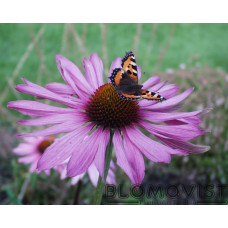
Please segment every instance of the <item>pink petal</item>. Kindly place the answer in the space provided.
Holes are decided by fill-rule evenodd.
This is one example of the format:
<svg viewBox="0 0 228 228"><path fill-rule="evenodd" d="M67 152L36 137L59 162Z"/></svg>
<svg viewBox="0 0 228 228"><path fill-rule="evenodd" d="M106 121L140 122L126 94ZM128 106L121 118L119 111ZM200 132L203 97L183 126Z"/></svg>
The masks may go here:
<svg viewBox="0 0 228 228"><path fill-rule="evenodd" d="M139 130L132 126L133 127L128 127L126 128L126 132L132 143L149 159L155 162L161 162L170 163L171 158L170 155L172 153L172 149L165 146L149 138L145 135Z"/></svg>
<svg viewBox="0 0 228 228"><path fill-rule="evenodd" d="M147 81L142 84L143 85L143 89L147 89L158 83L160 81L160 77L156 76L152 76L154 77L150 77Z"/></svg>
<svg viewBox="0 0 228 228"><path fill-rule="evenodd" d="M55 93L60 94L71 95L75 94L75 91L68 85L61 83L57 83L56 82L52 83L46 84L45 88Z"/></svg>
<svg viewBox="0 0 228 228"><path fill-rule="evenodd" d="M29 172L32 173L36 171L38 160L34 161L33 161L30 167Z"/></svg>
<svg viewBox="0 0 228 228"><path fill-rule="evenodd" d="M78 99L77 98L77 103L75 100L74 102L71 100L63 97L46 89L42 87L36 88L38 87L33 87L29 85L20 84L22 85L18 85L14 88L18 91L22 93L25 93L33 95L39 97L51 100L68 106L70 107L77 108L83 103Z"/></svg>
<svg viewBox="0 0 228 228"><path fill-rule="evenodd" d="M91 181L94 187L98 186L97 185L97 184L99 177L99 173L94 164L92 163L90 167L88 169L88 174Z"/></svg>
<svg viewBox="0 0 228 228"><path fill-rule="evenodd" d="M193 117L179 118L181 119L171 120L165 121L166 124L171 125L177 125L188 124L199 125L202 121L202 119L200 117L196 116L191 116Z"/></svg>
<svg viewBox="0 0 228 228"><path fill-rule="evenodd" d="M84 174L78 175L72 178L71 183L73 185L77 184L79 180L82 180L85 174L86 173L82 173Z"/></svg>
<svg viewBox="0 0 228 228"><path fill-rule="evenodd" d="M170 85L166 85L163 87L158 91L160 95L166 98L166 99L170 99L172 97L177 93L179 88L178 87L177 85L173 84L168 84Z"/></svg>
<svg viewBox="0 0 228 228"><path fill-rule="evenodd" d="M125 130L123 128L123 136L125 144L124 146L127 158L131 166L134 170L134 183L132 184L140 185L144 177L145 171L144 159L141 153L138 149L131 141L128 136Z"/></svg>
<svg viewBox="0 0 228 228"><path fill-rule="evenodd" d="M26 155L31 154L36 152L35 149L34 145L29 144L25 143L20 143L17 147L13 149L13 152L18 155Z"/></svg>
<svg viewBox="0 0 228 228"><path fill-rule="evenodd" d="M51 175L50 174L50 170L46 170L44 171L47 176ZM36 172L37 172L37 171L36 170Z"/></svg>
<svg viewBox="0 0 228 228"><path fill-rule="evenodd" d="M20 163L29 164L35 161L38 161L40 157L40 155L36 153L35 155L35 153L24 157L19 158L18 161Z"/></svg>
<svg viewBox="0 0 228 228"><path fill-rule="evenodd" d="M88 125L75 130L72 132L60 138L56 139L54 143L49 146L45 151L40 160L38 164L38 168L40 171L52 168L63 163L66 159L68 159L71 155L79 146L82 141L87 135L93 126L94 125L90 124Z"/></svg>
<svg viewBox="0 0 228 228"><path fill-rule="evenodd" d="M106 181L109 185L110 184L116 185L117 184L116 181L114 172L110 169L109 170Z"/></svg>
<svg viewBox="0 0 228 228"><path fill-rule="evenodd" d="M192 139L200 135L202 135L206 132L202 129L201 129L197 126L188 124L180 125L172 125L168 126L162 125L156 125L148 123L141 121L140 124L141 126L151 133L158 136L166 138L170 138L183 141L187 141Z"/></svg>
<svg viewBox="0 0 228 228"><path fill-rule="evenodd" d="M65 175L66 171L65 173L66 167L66 165L64 164L60 164L62 165L59 165L55 167L54 166L54 170L56 170L60 175L60 180L63 176L62 173L64 172Z"/></svg>
<svg viewBox="0 0 228 228"><path fill-rule="evenodd" d="M102 143L99 144L98 152L97 152L94 160L96 167L98 170L104 182L105 182L104 178L104 174L105 158L106 148L109 142L110 137L110 133L109 130L105 130L103 133L103 136Z"/></svg>
<svg viewBox="0 0 228 228"><path fill-rule="evenodd" d="M121 68L121 59L122 58L119 57L115 58L115 59L112 63L110 67L109 73L108 76L110 77L112 73L115 68Z"/></svg>
<svg viewBox="0 0 228 228"><path fill-rule="evenodd" d="M39 141L44 139L44 137L25 137L24 140L26 143L32 144L36 144L38 140Z"/></svg>
<svg viewBox="0 0 228 228"><path fill-rule="evenodd" d="M69 121L76 124L76 125L81 124L88 122L84 113L76 113L72 114L63 114L49 115L41 118L26 120L21 120L16 123L18 123L24 125L40 126L45 125L58 124L66 122L70 122Z"/></svg>
<svg viewBox="0 0 228 228"><path fill-rule="evenodd" d="M198 116L192 116L190 117L180 118L179 121L181 121L185 123L199 125L202 121L202 119Z"/></svg>
<svg viewBox="0 0 228 228"><path fill-rule="evenodd" d="M50 99L51 100L64 104L66 103L66 105L74 107L74 103L78 105L83 104L83 101L79 99L68 95L60 96L58 94L54 93L49 90L38 85L29 81L23 77L21 79L25 82L27 86L29 86L31 91L36 93L35 94L31 93L31 94L36 96L40 98ZM73 101L71 105L70 102L72 101ZM17 90L17 86L15 87ZM21 86L22 85L17 85L19 86ZM67 104L68 102L69 104L69 105ZM39 93L40 91L40 95Z"/></svg>
<svg viewBox="0 0 228 228"><path fill-rule="evenodd" d="M168 146L172 148L180 151L181 152L186 154L191 153L195 154L200 153L204 153L210 150L210 146L200 145L196 145L189 142L180 141L178 140L168 139L160 137L157 137L158 139Z"/></svg>
<svg viewBox="0 0 228 228"><path fill-rule="evenodd" d="M162 96L166 98L166 99L170 99L172 97L176 94L178 90L178 86L173 84L165 85L164 86L165 82L164 82L157 84L159 85L158 88L161 87L161 83L163 87L156 91L157 92ZM146 99L139 102L140 106L144 107L153 105L159 102L157 101L155 101L147 100ZM153 90L154 86L153 88L149 89L149 90L153 92L156 90Z"/></svg>
<svg viewBox="0 0 228 228"><path fill-rule="evenodd" d="M141 77L141 68L138 64L137 66L138 78L139 81Z"/></svg>
<svg viewBox="0 0 228 228"><path fill-rule="evenodd" d="M162 102L147 107L148 110L157 111L167 111L168 109L172 109L174 106L175 105L182 101L183 100L191 94L193 90L193 88L191 88L182 93L167 100L166 100L161 103Z"/></svg>
<svg viewBox="0 0 228 228"><path fill-rule="evenodd" d="M165 84L169 81L163 81L165 82L161 82L155 85L150 88L151 91L156 92L160 90L160 88L161 90L164 85L165 87Z"/></svg>
<svg viewBox="0 0 228 228"><path fill-rule="evenodd" d="M110 165L110 169L113 169L111 170L116 171L116 167L113 161L111 159Z"/></svg>
<svg viewBox="0 0 228 228"><path fill-rule="evenodd" d="M48 136L63 133L67 133L73 131L78 127L81 125L78 123L76 123L69 121L57 125L46 128L46 129L35 132L19 135L16 136L19 137L23 137L40 136Z"/></svg>
<svg viewBox="0 0 228 228"><path fill-rule="evenodd" d="M62 180L66 178L67 176L66 164L61 164L63 165L58 165L62 167L62 171L60 173L60 179Z"/></svg>
<svg viewBox="0 0 228 228"><path fill-rule="evenodd" d="M95 90L99 87L97 78L96 73L94 69L93 65L89 59L85 59L84 58L83 63L84 66L86 79L92 88Z"/></svg>
<svg viewBox="0 0 228 228"><path fill-rule="evenodd" d="M161 123L166 121L179 119L184 118L194 117L198 115L204 114L204 113L208 111L206 109L204 110L191 112L187 112L171 113L153 112L152 112L141 110L140 115L141 118L146 120L149 121L157 123Z"/></svg>
<svg viewBox="0 0 228 228"><path fill-rule="evenodd" d="M83 99L84 94L81 94L81 91L85 93L85 94L89 93L92 94L93 90L89 84L87 82L85 78L80 71L77 66L70 61L64 57L60 55L55 55L57 66L63 78L72 88L78 96L82 99Z"/></svg>
<svg viewBox="0 0 228 228"><path fill-rule="evenodd" d="M103 137L101 128L100 128L95 131L82 142L78 148L76 146L76 149L73 153L68 163L67 168L67 175L71 177L76 176L85 172L90 166L93 161L96 154L97 153L100 142L100 141Z"/></svg>
<svg viewBox="0 0 228 228"><path fill-rule="evenodd" d="M135 183L134 175L134 171L129 162L125 153L121 136L118 130L116 131L115 132L113 138L113 142L115 150L115 152L117 159L117 163L124 171L128 176L132 182L133 183Z"/></svg>
<svg viewBox="0 0 228 228"><path fill-rule="evenodd" d="M74 113L78 112L74 109L57 107L41 103L35 101L23 100L19 100L17 101L12 101L7 104L7 107L11 109L15 109L20 112L26 115L35 116L44 116L56 114Z"/></svg>
<svg viewBox="0 0 228 228"><path fill-rule="evenodd" d="M96 53L94 53L90 56L90 60L93 65L94 70L95 70L96 74L97 78L96 76L98 87L102 86L104 84L103 81L103 64L101 60Z"/></svg>

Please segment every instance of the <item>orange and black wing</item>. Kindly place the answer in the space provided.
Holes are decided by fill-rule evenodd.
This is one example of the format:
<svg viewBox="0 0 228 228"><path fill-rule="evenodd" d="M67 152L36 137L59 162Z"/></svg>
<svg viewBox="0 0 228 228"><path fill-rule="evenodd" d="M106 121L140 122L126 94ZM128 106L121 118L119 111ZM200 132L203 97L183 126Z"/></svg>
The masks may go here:
<svg viewBox="0 0 228 228"><path fill-rule="evenodd" d="M115 68L113 71L111 77L110 75L110 79L113 85L116 89L119 89L121 85L121 81L123 78L123 70L120 68Z"/></svg>
<svg viewBox="0 0 228 228"><path fill-rule="evenodd" d="M162 101L166 100L164 97L155 92L153 92L146 90L141 90L141 95L140 95L143 99L152 100Z"/></svg>
<svg viewBox="0 0 228 228"><path fill-rule="evenodd" d="M129 89L129 86L127 85L126 84L128 80L128 76L126 74L123 70L124 69L119 68L115 68L113 71L111 77L110 75L110 79L113 85L116 89L117 90L117 94L124 100L137 100L141 98L138 92L137 95L133 93L135 92L127 90L127 86ZM127 91L129 92L124 92Z"/></svg>
<svg viewBox="0 0 228 228"><path fill-rule="evenodd" d="M141 99L141 96L140 95L128 94L121 91L119 91L118 94L123 100L130 100L135 101Z"/></svg>
<svg viewBox="0 0 228 228"><path fill-rule="evenodd" d="M137 66L134 54L132 53L134 52L127 52L125 56L122 60L122 66L123 70L127 73L130 78L136 82L138 82L138 77Z"/></svg>

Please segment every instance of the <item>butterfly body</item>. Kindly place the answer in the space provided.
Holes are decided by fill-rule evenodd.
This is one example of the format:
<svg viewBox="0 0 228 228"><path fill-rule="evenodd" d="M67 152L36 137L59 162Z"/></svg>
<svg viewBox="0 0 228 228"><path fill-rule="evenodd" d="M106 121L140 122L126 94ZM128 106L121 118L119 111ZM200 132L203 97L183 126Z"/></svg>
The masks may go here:
<svg viewBox="0 0 228 228"><path fill-rule="evenodd" d="M142 90L143 86L138 84L138 79L137 66L135 58L133 53L132 52L128 52L122 60L122 65L121 63L122 68L115 68L112 73L110 79L113 85L116 89L119 96L124 100L137 100L141 99L156 100L161 101L165 100L165 98L155 92L151 92L146 90Z"/></svg>

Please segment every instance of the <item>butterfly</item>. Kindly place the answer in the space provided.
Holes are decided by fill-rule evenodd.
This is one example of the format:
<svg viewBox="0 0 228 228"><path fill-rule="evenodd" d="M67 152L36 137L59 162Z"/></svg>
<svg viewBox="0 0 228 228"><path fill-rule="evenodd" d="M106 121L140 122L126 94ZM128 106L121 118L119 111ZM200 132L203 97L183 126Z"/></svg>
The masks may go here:
<svg viewBox="0 0 228 228"><path fill-rule="evenodd" d="M142 99L153 100L162 101L167 100L162 96L157 93L158 92L153 92L146 90L142 89L143 85L139 85L138 82L138 77L137 66L135 58L133 52L127 52L125 56L122 60L122 65L121 63L122 68L115 68L113 71L111 76L109 77L119 96L121 98L124 100L137 100Z"/></svg>

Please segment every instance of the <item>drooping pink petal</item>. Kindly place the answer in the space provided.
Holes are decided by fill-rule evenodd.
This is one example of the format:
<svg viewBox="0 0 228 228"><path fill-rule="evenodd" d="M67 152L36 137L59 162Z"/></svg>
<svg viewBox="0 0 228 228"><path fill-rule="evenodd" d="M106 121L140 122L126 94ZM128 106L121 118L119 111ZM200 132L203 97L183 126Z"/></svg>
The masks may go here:
<svg viewBox="0 0 228 228"><path fill-rule="evenodd" d="M138 80L140 80L141 76L141 68L138 64L137 66L137 70L138 76Z"/></svg>
<svg viewBox="0 0 228 228"><path fill-rule="evenodd" d="M155 162L162 162L169 163L171 159L170 154L172 153L172 149L161 144L149 138L145 135L139 130L133 126L126 128L126 132L132 143L149 159Z"/></svg>
<svg viewBox="0 0 228 228"><path fill-rule="evenodd" d="M88 93L92 94L93 90L86 80L85 78L80 71L77 66L70 61L64 57L60 55L55 55L57 66L63 78L72 88L78 96L79 96L82 100L84 95ZM81 92L84 92L82 95Z"/></svg>
<svg viewBox="0 0 228 228"><path fill-rule="evenodd" d="M78 99L77 98L77 103L75 100L74 102L71 100L63 97L46 89L42 87L38 87L40 88L29 86L31 85L20 84L15 87L16 90L22 93L25 93L33 95L39 97L51 100L68 106L70 107L77 108L83 103Z"/></svg>
<svg viewBox="0 0 228 228"><path fill-rule="evenodd" d="M165 85L165 86L158 90L159 94L167 99L169 99L175 95L178 91L178 89L179 89L177 85L173 84L168 84L170 85Z"/></svg>
<svg viewBox="0 0 228 228"><path fill-rule="evenodd" d="M103 136L102 143L100 143L98 148L98 152L97 152L94 160L96 167L98 170L104 182L105 182L104 177L104 172L105 160L105 156L106 148L109 142L110 136L110 132L107 130L106 129L103 133Z"/></svg>
<svg viewBox="0 0 228 228"><path fill-rule="evenodd" d="M107 176L106 182L109 184L117 185L115 184L117 184L116 181L115 175L114 171L110 169Z"/></svg>
<svg viewBox="0 0 228 228"><path fill-rule="evenodd" d="M133 183L137 185L141 184L142 181L144 177L145 171L144 159L141 153L135 145L133 144L132 143L127 134L125 130L123 129L124 146L126 154L126 156L131 166L134 170L134 174L133 172L135 182Z"/></svg>
<svg viewBox="0 0 228 228"><path fill-rule="evenodd" d="M60 179L62 180L66 178L67 176L66 164L60 164L62 165L57 165L62 168L61 172L60 173Z"/></svg>
<svg viewBox="0 0 228 228"><path fill-rule="evenodd" d="M166 124L171 125L177 125L188 124L199 125L202 121L202 119L198 116L190 116L192 117L187 117L174 120L171 120L165 121Z"/></svg>
<svg viewBox="0 0 228 228"><path fill-rule="evenodd" d="M183 141L187 141L192 139L200 135L203 135L205 131L199 127L195 125L186 124L182 125L171 125L167 126L163 125L158 125L147 123L141 120L139 124L148 131L154 135L157 135L166 138L170 138L179 140Z"/></svg>
<svg viewBox="0 0 228 228"><path fill-rule="evenodd" d="M80 144L78 148L76 148L71 157L68 163L67 168L67 175L71 177L79 175L85 172L89 168L92 163L97 152L99 147L100 141L103 137L101 128L99 128L95 131L89 136Z"/></svg>
<svg viewBox="0 0 228 228"><path fill-rule="evenodd" d="M43 137L25 137L24 140L26 143L32 144L36 144L38 142L36 141L43 140Z"/></svg>
<svg viewBox="0 0 228 228"><path fill-rule="evenodd" d="M97 170L95 165L92 163L90 167L88 169L88 174L91 181L94 187L95 186L96 188L97 184L99 178L99 174L98 170Z"/></svg>
<svg viewBox="0 0 228 228"><path fill-rule="evenodd" d="M56 125L46 128L46 129L35 132L24 134L18 135L15 137L23 137L40 136L48 136L62 133L66 133L70 132L74 130L81 125L78 123L76 123L69 121L67 122L66 122Z"/></svg>
<svg viewBox="0 0 228 228"><path fill-rule="evenodd" d="M47 125L64 123L65 122L69 122L69 120L76 125L80 124L81 125L87 122L89 122L84 114L85 113L78 113L80 112L71 114L70 113L66 114L56 114L45 116L40 118L27 120L21 120L16 122L23 125L38 126Z"/></svg>
<svg viewBox="0 0 228 228"><path fill-rule="evenodd" d="M143 89L147 89L158 83L160 81L160 77L156 76L152 76L154 77L149 78L147 81L142 84L143 85Z"/></svg>
<svg viewBox="0 0 228 228"><path fill-rule="evenodd" d="M199 125L202 121L202 119L198 116L189 116L191 117L180 118L179 121L181 121L185 123Z"/></svg>
<svg viewBox="0 0 228 228"><path fill-rule="evenodd" d="M35 161L33 161L30 167L29 172L32 173L36 171L38 159Z"/></svg>
<svg viewBox="0 0 228 228"><path fill-rule="evenodd" d="M116 167L113 161L111 159L110 165L110 169L113 169L111 170L116 171Z"/></svg>
<svg viewBox="0 0 228 228"><path fill-rule="evenodd" d="M57 107L49 105L34 101L24 100L20 100L16 101L12 101L7 104L7 107L11 109L15 109L20 112L26 115L33 116L44 116L56 114L74 113L78 112L74 109Z"/></svg>
<svg viewBox="0 0 228 228"><path fill-rule="evenodd" d="M17 147L13 149L13 152L18 155L27 155L33 153L34 153L34 145L26 143L20 143Z"/></svg>
<svg viewBox="0 0 228 228"><path fill-rule="evenodd" d="M99 87L103 85L103 63L99 57L98 57L97 53L93 53L90 57L90 60L92 64L95 71L97 78L96 76L98 87Z"/></svg>
<svg viewBox="0 0 228 228"><path fill-rule="evenodd" d="M71 185L72 184L73 185L77 184L79 180L83 179L83 178L86 173L86 172L80 175L76 175L78 176L72 177Z"/></svg>
<svg viewBox="0 0 228 228"><path fill-rule="evenodd" d="M151 91L156 92L157 92L163 88L168 81L165 81L161 82L157 84L156 84L150 88Z"/></svg>
<svg viewBox="0 0 228 228"><path fill-rule="evenodd" d="M205 113L207 111L206 109L204 110L197 111L191 112L187 112L171 113L153 112L141 110L140 115L141 118L146 120L149 121L157 123L161 123L167 121L179 119L184 118L194 117Z"/></svg>
<svg viewBox="0 0 228 228"><path fill-rule="evenodd" d="M126 155L123 145L122 139L120 134L119 131L115 131L113 138L113 143L117 160L118 167L119 166L120 166L128 176L132 182L133 183L135 183L134 175L134 171L129 162Z"/></svg>
<svg viewBox="0 0 228 228"><path fill-rule="evenodd" d="M25 82L28 87L30 87L29 94L37 96L37 97L51 100L64 104L71 107L71 106L75 108L74 103L78 106L75 107L82 105L83 104L83 100L69 95L61 95L61 96L49 90L27 80L26 78L22 77L21 79ZM72 104L69 103L72 101ZM17 86L15 87L17 90ZM24 91L20 91L18 92L22 92ZM19 86L21 86L22 85L17 85ZM27 93L26 91L25 93ZM40 95L39 93L40 91Z"/></svg>
<svg viewBox="0 0 228 228"><path fill-rule="evenodd" d="M74 151L77 150L80 144L84 139L87 135L93 126L94 125L90 124L89 125L81 127L82 128L77 129L70 133L62 137L55 140L54 143L49 146L45 151L38 163L38 168L40 171L52 168L60 164L64 163L65 160L69 158Z"/></svg>
<svg viewBox="0 0 228 228"><path fill-rule="evenodd" d="M183 100L190 95L193 90L193 88L189 88L189 89L182 93L169 99L159 103L153 104L155 105L147 106L146 108L147 110L156 111L166 111L173 108L174 106L175 105L182 101Z"/></svg>
<svg viewBox="0 0 228 228"><path fill-rule="evenodd" d="M167 99L171 98L172 97L176 94L178 90L178 86L174 85L165 85L165 86L161 88L161 89L157 91L159 94ZM160 101L155 101L154 99L154 101L143 99L145 100L140 101L139 104L141 107L145 107L146 108L147 106L151 106L159 102ZM151 88L150 91L152 91L153 92Z"/></svg>
<svg viewBox="0 0 228 228"><path fill-rule="evenodd" d="M55 83L52 83L46 84L45 88L55 93L60 94L67 95L71 95L75 94L75 91L68 85L61 83L53 82Z"/></svg>
<svg viewBox="0 0 228 228"><path fill-rule="evenodd" d="M186 154L191 153L195 154L200 153L204 153L210 150L210 146L200 145L196 145L189 142L182 141L171 139L167 139L162 137L158 137L156 136L158 139L168 146L174 149L178 150L184 154L184 153Z"/></svg>
<svg viewBox="0 0 228 228"><path fill-rule="evenodd" d="M115 59L112 63L110 67L109 73L108 76L110 77L112 73L115 68L121 68L121 59L122 58L119 57L115 58Z"/></svg>
<svg viewBox="0 0 228 228"><path fill-rule="evenodd" d="M34 153L32 154L27 156L21 157L18 159L18 162L21 163L28 164L38 160L40 157L38 153Z"/></svg>
<svg viewBox="0 0 228 228"><path fill-rule="evenodd" d="M99 87L96 73L94 69L93 65L90 60L85 58L83 61L84 68L85 72L85 76L87 81L94 90L94 91Z"/></svg>

